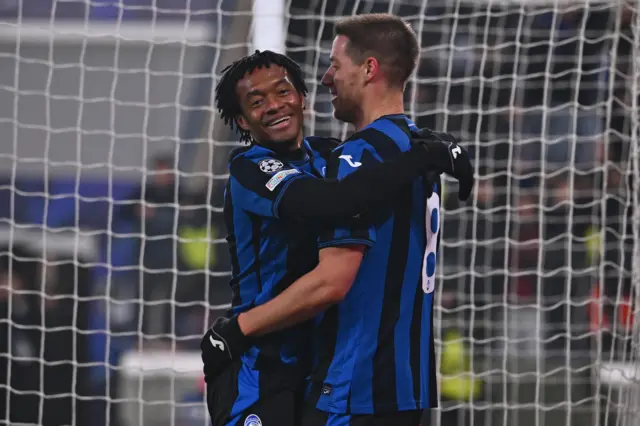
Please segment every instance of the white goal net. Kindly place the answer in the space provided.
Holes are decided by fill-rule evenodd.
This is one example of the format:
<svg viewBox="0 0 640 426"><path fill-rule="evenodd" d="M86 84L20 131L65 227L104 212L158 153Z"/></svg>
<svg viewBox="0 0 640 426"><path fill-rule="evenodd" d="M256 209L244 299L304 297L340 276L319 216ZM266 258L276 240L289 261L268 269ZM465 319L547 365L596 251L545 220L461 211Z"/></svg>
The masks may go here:
<svg viewBox="0 0 640 426"><path fill-rule="evenodd" d="M445 195L437 311L441 407L425 416L423 425L539 426L640 424L638 313L640 287L638 109L639 4L631 0L590 1L336 0L101 0L0 0L0 419L2 424L77 425L206 425L198 344L206 325L229 304L229 263L221 214L227 155L236 142L213 112L211 94L222 67L256 47L282 49L303 67L311 91L307 134L344 136L348 129L333 119L328 94L318 83L327 66L335 20L357 13L391 12L407 18L421 38L421 62L407 90L407 110L419 125L453 133L471 150L476 163L477 186L471 202L459 204L453 183Z"/></svg>

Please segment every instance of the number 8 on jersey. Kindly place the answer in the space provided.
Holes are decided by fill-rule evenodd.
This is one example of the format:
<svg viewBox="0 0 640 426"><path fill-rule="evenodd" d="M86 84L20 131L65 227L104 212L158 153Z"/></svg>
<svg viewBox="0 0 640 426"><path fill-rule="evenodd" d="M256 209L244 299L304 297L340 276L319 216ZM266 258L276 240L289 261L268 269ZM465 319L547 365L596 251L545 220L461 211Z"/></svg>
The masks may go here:
<svg viewBox="0 0 640 426"><path fill-rule="evenodd" d="M426 247L423 261L422 276L422 281L423 291L428 294L435 290L435 273L437 260L436 251L437 253L438 235L440 228L440 216L439 211L440 203L440 199L438 194L434 192L427 200L426 211Z"/></svg>

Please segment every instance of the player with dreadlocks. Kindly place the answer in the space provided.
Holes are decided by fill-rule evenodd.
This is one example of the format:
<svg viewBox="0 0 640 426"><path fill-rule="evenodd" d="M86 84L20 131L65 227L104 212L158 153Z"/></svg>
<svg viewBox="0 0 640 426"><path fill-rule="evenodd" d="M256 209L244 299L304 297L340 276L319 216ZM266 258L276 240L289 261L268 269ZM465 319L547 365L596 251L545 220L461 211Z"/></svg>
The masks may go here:
<svg viewBox="0 0 640 426"><path fill-rule="evenodd" d="M233 151L229 161L229 179L225 195L224 215L228 231L227 239L232 261L232 307L229 318L219 318L203 338L201 346L207 390L207 405L214 426L246 425L295 426L305 391L305 382L312 360L311 344L312 326L309 322L255 339L243 336L237 321L238 314L269 301L318 265L317 226L348 222L369 208L382 204L396 192L416 178L437 167L429 149L442 141L426 139L415 141L412 149L398 156L395 161L364 167L340 181L323 179L327 159L340 140L303 136L303 119L307 90L300 67L286 56L269 51L257 51L227 67L216 89L216 105L222 119L240 134L240 139L250 145ZM361 164L345 158L354 168Z"/></svg>

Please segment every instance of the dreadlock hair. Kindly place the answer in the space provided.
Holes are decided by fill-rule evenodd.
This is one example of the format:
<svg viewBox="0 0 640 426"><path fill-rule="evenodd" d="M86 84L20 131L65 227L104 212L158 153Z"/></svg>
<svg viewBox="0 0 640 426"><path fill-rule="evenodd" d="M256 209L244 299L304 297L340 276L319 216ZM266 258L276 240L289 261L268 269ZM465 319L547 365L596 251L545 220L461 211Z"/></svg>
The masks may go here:
<svg viewBox="0 0 640 426"><path fill-rule="evenodd" d="M273 52L268 50L262 51L257 50L252 55L246 56L234 62L222 70L223 75L216 87L215 92L215 97L216 107L225 124L230 126L232 130L236 130L240 135L240 141L249 143L254 142L250 132L239 127L235 118L243 113L236 91L237 84L246 75L257 69L274 65L280 66L286 70L290 77L293 85L296 90L300 95L305 96L308 92L300 66L285 55Z"/></svg>

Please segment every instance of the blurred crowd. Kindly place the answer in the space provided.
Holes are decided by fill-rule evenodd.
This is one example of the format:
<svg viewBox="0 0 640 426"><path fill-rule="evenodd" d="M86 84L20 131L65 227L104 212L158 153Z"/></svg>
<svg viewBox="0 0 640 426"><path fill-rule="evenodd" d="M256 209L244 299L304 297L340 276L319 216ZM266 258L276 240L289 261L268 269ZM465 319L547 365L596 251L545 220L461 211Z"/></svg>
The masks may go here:
<svg viewBox="0 0 640 426"><path fill-rule="evenodd" d="M135 251L139 256L130 263L140 266L123 277L125 294L130 287L139 287L139 293L119 296L116 300L130 300L139 299L144 303L129 312L129 321L122 324L132 332L140 333L152 347L162 346L170 347L177 338L179 349L193 349L199 347L199 334L209 317L208 307L226 304L231 299L226 277L230 266L228 253L222 242L225 236L225 229L221 212L213 207L222 205L221 187L210 184L205 191L189 192L177 183L174 156L168 154L157 156L151 160L145 183L137 187L121 204L118 214L133 225L136 236Z"/></svg>
<svg viewBox="0 0 640 426"><path fill-rule="evenodd" d="M223 313L231 297L228 284L229 256L222 240L225 234L221 213L211 205L221 203L220 195L212 190L186 192L177 185L173 155L163 154L150 159L148 172L142 184L132 186L129 192L113 204L113 212L109 220L119 232L113 233L105 229L100 244L125 251L126 264L106 267L111 270L106 276L95 272L96 259L82 252L72 231L63 231L42 239L42 232L20 234L20 226L16 227L15 236L2 235L0 250L0 409L0 419L16 424L64 425L74 424L74 419L92 419L92 424L118 425L120 417L118 398L120 376L116 371L120 356L128 351L163 350L197 350L203 330L212 318ZM106 342L98 346L91 337L105 333ZM107 377L96 374L96 367L107 370Z"/></svg>
<svg viewBox="0 0 640 426"><path fill-rule="evenodd" d="M637 17L631 7L608 4L550 9L461 3L398 1L393 12L406 17L420 33L424 50L415 83L407 89L407 109L419 125L453 133L474 153L478 180L473 202L461 205L455 196L445 196L444 231L440 258L442 330L443 346L449 333L460 333L468 352L489 357L502 349L538 357L541 349L550 356L592 355L594 333L606 330L601 357L625 357L632 317L619 311L630 300L633 241L632 208L638 183L632 172L632 143L637 144L637 77L633 25ZM125 238L133 246L128 264L101 278L86 296L108 301L110 344L129 349L138 347L195 349L205 325L222 310L209 308L229 301L227 278L230 267L221 212L224 181L212 181L205 191L186 191L176 177L173 153L151 158L145 179L114 205L113 215L128 225L126 237L111 229L105 230L104 244L114 244L116 238ZM59 395L71 392L55 386L73 375L83 357L69 352L57 353L50 340L81 324L75 315L80 291L71 284L79 281L78 271L57 272L38 256L15 249L0 262L0 299L3 319L0 340L2 383L9 383L14 394L9 404L33 403L42 395ZM316 83L328 64L333 22L325 17L366 12L388 12L390 6L384 2L291 0L287 52L303 67L314 95L312 132L318 135L345 136L344 129L332 123L329 97ZM47 406L39 413L12 410L15 423L35 414L47 424L66 424L69 417L50 415ZM474 390L444 395L444 399L468 398ZM67 259L58 268L73 268L79 262ZM41 356L53 363L34 370ZM60 288L41 291L42 284L59 283ZM23 290L10 306L7 301L14 290ZM115 398L113 381L104 396ZM463 361L454 372L469 368ZM524 344L509 344L520 336Z"/></svg>
<svg viewBox="0 0 640 426"><path fill-rule="evenodd" d="M476 322L508 320L505 304L535 304L542 309L545 331L542 336L551 352L563 353L570 343L575 350L586 350L584 339L591 330L583 317L571 311L601 291L607 298L629 297L631 291L633 190L638 191L638 182L633 182L631 147L637 140L637 111L634 105L639 92L632 27L636 17L631 7L602 4L585 7L568 6L563 10L497 10L480 16L473 8L458 8L456 17L448 16L446 9L437 10L423 35L429 53L419 73L422 84L417 88L418 124L450 130L462 140L474 141L479 179L474 206L458 206L453 196L446 201L443 261L451 276L463 265L469 268L460 278L445 279L443 289L458 289L454 306L481 305L469 311ZM456 35L446 44L436 29L441 25L452 26L454 18L457 26ZM490 341L499 342L501 327L494 325ZM612 331L628 338L630 323ZM438 59L448 47L448 66ZM478 28L496 29L479 32Z"/></svg>

